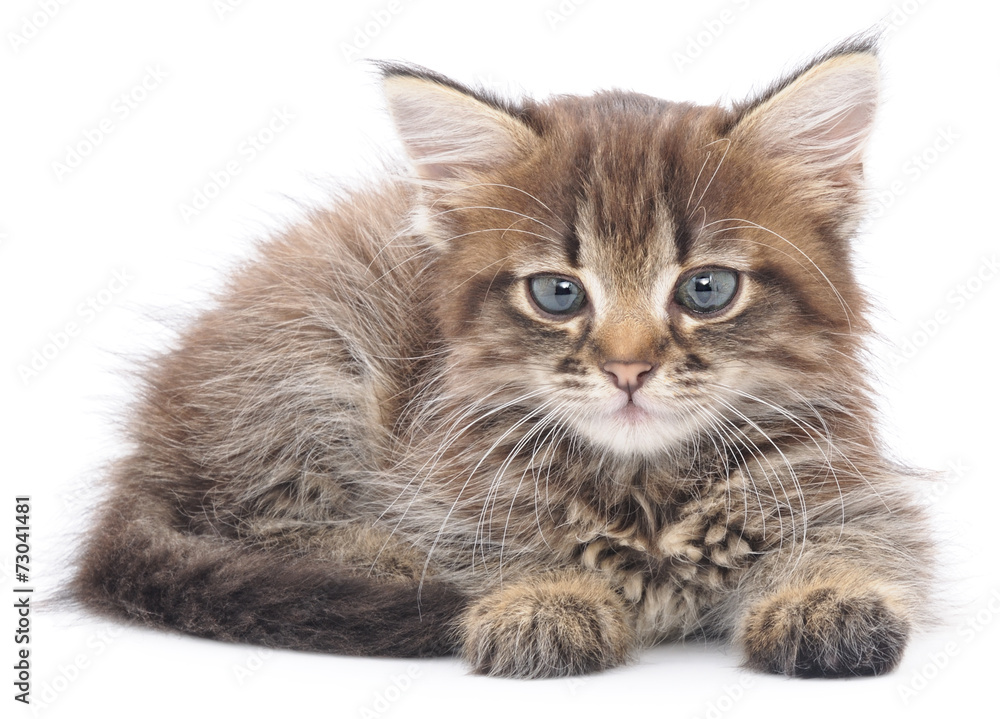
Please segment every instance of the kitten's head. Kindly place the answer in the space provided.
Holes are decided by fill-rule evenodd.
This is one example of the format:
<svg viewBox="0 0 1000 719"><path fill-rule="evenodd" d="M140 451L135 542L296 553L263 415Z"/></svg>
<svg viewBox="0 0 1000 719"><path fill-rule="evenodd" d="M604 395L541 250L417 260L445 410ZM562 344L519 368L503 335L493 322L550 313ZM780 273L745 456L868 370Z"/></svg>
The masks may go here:
<svg viewBox="0 0 1000 719"><path fill-rule="evenodd" d="M454 392L511 403L614 452L645 455L668 451L714 425L766 415L799 402L815 405L857 381L857 354L864 302L851 272L848 242L858 225L862 152L877 101L878 64L870 44L855 42L838 48L754 99L731 108L673 103L634 93L616 91L513 103L490 97L423 70L397 65L383 66L389 107L414 168L421 194L418 222L433 257L430 273L435 309L451 352L448 379Z"/></svg>

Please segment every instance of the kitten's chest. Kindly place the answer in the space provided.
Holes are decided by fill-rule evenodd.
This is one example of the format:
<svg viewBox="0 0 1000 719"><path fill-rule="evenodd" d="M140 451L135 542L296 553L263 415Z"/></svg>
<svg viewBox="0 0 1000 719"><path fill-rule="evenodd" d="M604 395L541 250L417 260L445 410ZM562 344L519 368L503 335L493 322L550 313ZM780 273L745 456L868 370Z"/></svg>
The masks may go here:
<svg viewBox="0 0 1000 719"><path fill-rule="evenodd" d="M608 512L580 500L569 503L566 540L574 561L587 570L603 573L637 612L637 629L645 641L683 635L698 628L700 616L739 580L741 574L778 534L777 518L769 522L769 513L762 504L751 505L736 487L720 483L676 503L657 504L635 491Z"/></svg>

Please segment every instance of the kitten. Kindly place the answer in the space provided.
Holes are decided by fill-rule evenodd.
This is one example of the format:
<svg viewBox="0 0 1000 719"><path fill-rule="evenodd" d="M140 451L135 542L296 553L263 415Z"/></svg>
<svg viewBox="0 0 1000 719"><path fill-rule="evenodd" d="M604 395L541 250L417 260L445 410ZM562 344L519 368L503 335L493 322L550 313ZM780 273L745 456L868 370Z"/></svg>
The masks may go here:
<svg viewBox="0 0 1000 719"><path fill-rule="evenodd" d="M727 638L738 646L750 668L798 676L876 675L894 668L913 629L925 618L931 560L922 511L912 496L913 477L887 459L873 431L873 406L863 362L868 298L852 272L850 242L862 216L862 154L878 100L877 60L873 42L855 38L762 93L731 108L672 103L625 91L511 103L413 66L383 63L383 88L413 171L357 190L265 245L169 352L152 362L130 421L133 450L113 467L110 494L81 557L72 592L81 603L101 614L217 639L349 654L411 656L458 652L480 673L520 677L578 674L620 665L649 643L695 635Z"/></svg>

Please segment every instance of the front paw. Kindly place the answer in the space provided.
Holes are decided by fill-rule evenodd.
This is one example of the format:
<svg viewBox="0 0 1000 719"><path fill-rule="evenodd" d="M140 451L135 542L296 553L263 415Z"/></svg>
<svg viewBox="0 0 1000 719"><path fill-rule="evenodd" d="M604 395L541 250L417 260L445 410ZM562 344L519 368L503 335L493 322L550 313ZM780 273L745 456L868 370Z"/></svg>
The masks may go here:
<svg viewBox="0 0 1000 719"><path fill-rule="evenodd" d="M567 573L547 576L510 585L477 601L469 608L462 622L463 654L476 672L489 675L529 678L576 675L600 670L625 663L634 644L634 634L622 599L606 585L584 575Z"/></svg>
<svg viewBox="0 0 1000 719"><path fill-rule="evenodd" d="M909 634L909 622L889 606L883 596L872 590L862 592L830 588L814 588L802 590L790 589L762 601L751 609L743 622L740 639L748 666L754 669L800 677L843 677L876 675L891 671L899 661Z"/></svg>

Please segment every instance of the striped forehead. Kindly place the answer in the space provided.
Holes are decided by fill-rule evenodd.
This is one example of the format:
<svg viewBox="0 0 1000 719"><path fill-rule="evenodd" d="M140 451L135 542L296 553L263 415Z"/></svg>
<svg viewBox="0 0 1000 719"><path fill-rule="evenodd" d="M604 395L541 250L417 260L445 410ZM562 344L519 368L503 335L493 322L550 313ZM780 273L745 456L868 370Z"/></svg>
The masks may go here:
<svg viewBox="0 0 1000 719"><path fill-rule="evenodd" d="M577 234L579 242L579 271L592 296L598 315L660 314L667 292L679 273L678 250L674 240L675 223L665 207L652 205L645 216L635 227L641 228L641 233L626 234L621 231L621 226L611 227L597 220L592 203L585 203L577 218Z"/></svg>
<svg viewBox="0 0 1000 719"><path fill-rule="evenodd" d="M674 215L684 189L681 168L683 153L674 110L670 105L643 98L628 98L637 105L626 110L604 107L588 128L584 161L579 164L581 174L575 223L579 244L579 259L584 266L604 271L619 267L623 275L654 282L655 270L681 261L681 250L676 243L679 224Z"/></svg>
<svg viewBox="0 0 1000 719"><path fill-rule="evenodd" d="M618 217L610 221L593 199L589 199L580 205L575 225L579 243L578 254L580 264L585 267L645 281L654 280L665 267L678 264L681 260L679 247L676 241L677 224L667 206L653 201L632 203L626 202L618 212Z"/></svg>

